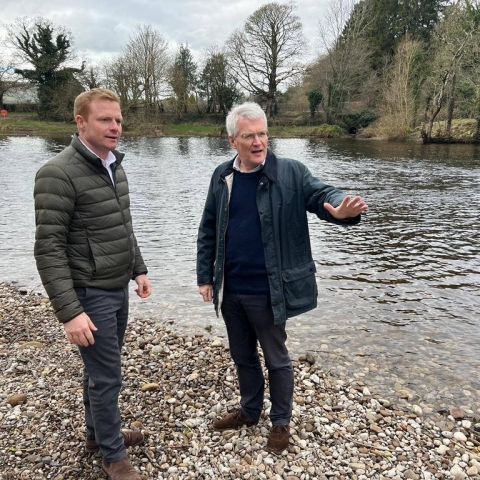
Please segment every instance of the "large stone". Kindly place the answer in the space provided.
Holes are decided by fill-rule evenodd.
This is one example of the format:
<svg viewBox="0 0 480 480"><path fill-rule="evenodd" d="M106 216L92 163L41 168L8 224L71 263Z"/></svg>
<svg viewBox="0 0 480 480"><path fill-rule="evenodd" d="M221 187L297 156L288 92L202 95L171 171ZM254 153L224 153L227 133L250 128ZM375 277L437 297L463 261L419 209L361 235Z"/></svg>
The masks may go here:
<svg viewBox="0 0 480 480"><path fill-rule="evenodd" d="M7 400L7 404L8 402L11 406L15 406L26 403L27 399L27 394L22 394L17 394L10 396Z"/></svg>
<svg viewBox="0 0 480 480"><path fill-rule="evenodd" d="M456 421L461 420L465 417L465 413L463 409L455 407L451 407L453 408L450 408L449 413Z"/></svg>
<svg viewBox="0 0 480 480"><path fill-rule="evenodd" d="M159 384L155 383L152 382L152 383L143 384L141 389L143 390L141 391L154 391L160 389Z"/></svg>

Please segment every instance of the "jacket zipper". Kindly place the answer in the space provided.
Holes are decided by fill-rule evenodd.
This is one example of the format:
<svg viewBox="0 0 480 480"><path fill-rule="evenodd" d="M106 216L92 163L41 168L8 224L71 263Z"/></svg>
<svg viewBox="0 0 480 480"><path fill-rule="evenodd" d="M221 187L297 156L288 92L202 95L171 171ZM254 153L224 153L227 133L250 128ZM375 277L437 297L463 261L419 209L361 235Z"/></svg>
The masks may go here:
<svg viewBox="0 0 480 480"><path fill-rule="evenodd" d="M226 245L226 231L228 227L229 217L229 198L230 198L228 186L226 178L222 178L223 181L227 190L226 213L226 220L225 227L222 233L223 249L222 268L222 276L220 285L218 303L217 316L219 315L218 311L221 311L221 306L223 298L224 280L225 263Z"/></svg>
<svg viewBox="0 0 480 480"><path fill-rule="evenodd" d="M110 176L107 169L103 167L106 172L107 176L110 181L110 184L113 190L122 216L122 220L127 236L127 241L129 248L129 258L134 245L131 244L131 239L126 226L125 215L124 210L122 209L116 186L116 168L112 169L112 173L113 181ZM131 259L130 257L130 263L135 264L135 258Z"/></svg>

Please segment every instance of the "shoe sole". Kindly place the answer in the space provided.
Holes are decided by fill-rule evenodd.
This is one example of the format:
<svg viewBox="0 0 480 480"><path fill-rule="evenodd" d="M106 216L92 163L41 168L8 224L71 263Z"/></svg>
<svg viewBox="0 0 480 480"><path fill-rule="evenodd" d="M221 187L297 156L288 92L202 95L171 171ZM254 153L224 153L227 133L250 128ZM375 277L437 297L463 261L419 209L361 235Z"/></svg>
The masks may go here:
<svg viewBox="0 0 480 480"><path fill-rule="evenodd" d="M213 427L213 430L219 432L221 432L231 430L238 430L245 427L248 428L254 427L254 426L258 425L258 422L257 422L253 424L243 424L236 427L221 428L217 428Z"/></svg>
<svg viewBox="0 0 480 480"><path fill-rule="evenodd" d="M266 451L277 454L281 454L284 450L288 449L288 444L285 448L279 449L274 449L267 447L266 446Z"/></svg>
<svg viewBox="0 0 480 480"><path fill-rule="evenodd" d="M85 446L85 452L89 454L91 454L95 453L99 451L99 447L98 446L94 447L89 447ZM143 443L144 439L145 438L141 438L143 439L125 448L128 448L137 446Z"/></svg>

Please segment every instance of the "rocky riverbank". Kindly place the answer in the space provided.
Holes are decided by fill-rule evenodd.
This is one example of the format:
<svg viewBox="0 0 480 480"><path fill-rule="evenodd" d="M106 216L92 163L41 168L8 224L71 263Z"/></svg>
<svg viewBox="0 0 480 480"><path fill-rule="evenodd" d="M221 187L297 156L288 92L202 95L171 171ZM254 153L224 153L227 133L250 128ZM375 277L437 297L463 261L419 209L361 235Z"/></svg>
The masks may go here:
<svg viewBox="0 0 480 480"><path fill-rule="evenodd" d="M443 414L424 417L421 407L401 398L395 403L377 396L362 383L338 378L327 372L309 354L294 361L296 383L294 412L290 428L292 436L289 450L275 456L264 450L269 430L267 393L265 415L256 428L217 433L210 429L211 421L238 404L238 394L235 371L223 341L208 334L191 336L176 333L148 319L134 319L129 325L123 356L124 382L120 401L125 427L144 430L147 441L141 446L130 449L130 457L145 479L281 479L298 480L449 479L480 478L480 421L471 411L452 408ZM0 478L4 480L23 479L88 480L104 478L99 455L88 455L83 451L84 433L81 391L81 360L76 348L67 342L46 298L19 291L8 284L0 284L0 457Z"/></svg>

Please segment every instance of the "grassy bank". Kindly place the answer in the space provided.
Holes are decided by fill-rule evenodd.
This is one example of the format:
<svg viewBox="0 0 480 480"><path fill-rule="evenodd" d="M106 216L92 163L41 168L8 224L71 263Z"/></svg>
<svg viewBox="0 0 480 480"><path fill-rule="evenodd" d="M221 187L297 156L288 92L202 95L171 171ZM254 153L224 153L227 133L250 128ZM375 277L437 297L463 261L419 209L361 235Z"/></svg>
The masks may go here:
<svg viewBox="0 0 480 480"><path fill-rule="evenodd" d="M219 137L226 136L226 132L222 123L210 123L206 121L193 121L182 123L137 123L127 121L124 125L124 136L159 137L167 136L180 137ZM56 122L39 120L35 113L13 113L4 119L0 119L0 135L29 135L40 136L69 135L76 131L76 126L74 122ZM295 125L290 122L286 125L281 125L281 120L276 120L275 125L269 125L270 137L297 138L329 138L350 137L340 126L324 124L318 125ZM445 122L435 122L433 130L433 140L442 140L454 143L471 143L474 138L476 130L476 120L470 119L453 120L450 138L445 138ZM391 129L389 134L373 125L358 133L357 137L364 139L403 140L409 142L421 142L420 127L412 132L405 133L401 138L392 136Z"/></svg>
<svg viewBox="0 0 480 480"><path fill-rule="evenodd" d="M124 126L124 136L142 136L151 137L174 136L220 137L227 135L223 124L213 124L204 122L172 123L165 124L145 123L140 124L127 122ZM68 135L77 130L74 122L64 122L42 121L33 113L22 113L20 114L11 114L5 119L0 119L0 134L13 135L32 135L39 136ZM317 126L272 126L268 129L273 137L309 137L330 138L343 136L344 132L340 127L324 124Z"/></svg>

